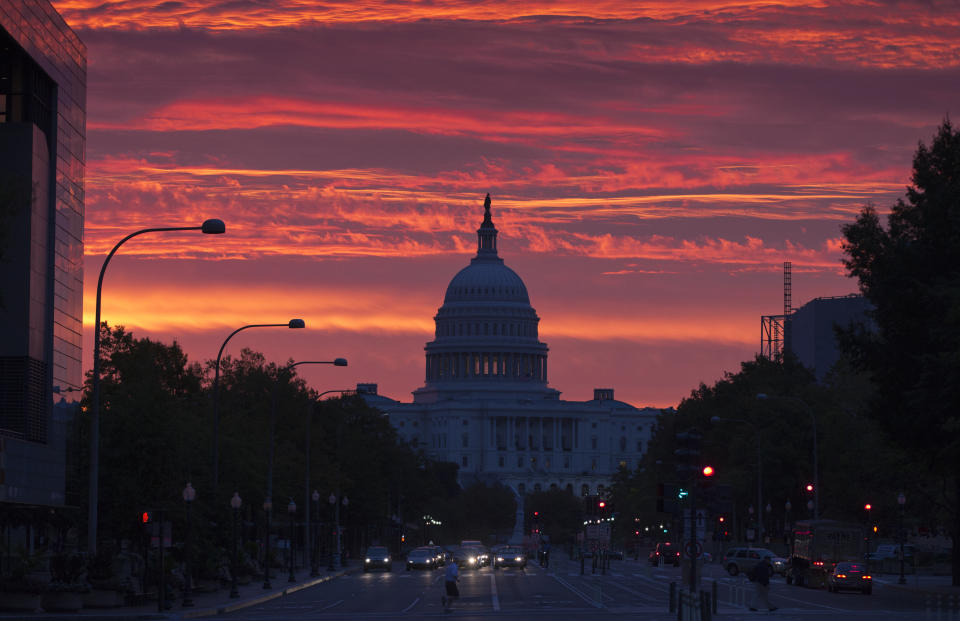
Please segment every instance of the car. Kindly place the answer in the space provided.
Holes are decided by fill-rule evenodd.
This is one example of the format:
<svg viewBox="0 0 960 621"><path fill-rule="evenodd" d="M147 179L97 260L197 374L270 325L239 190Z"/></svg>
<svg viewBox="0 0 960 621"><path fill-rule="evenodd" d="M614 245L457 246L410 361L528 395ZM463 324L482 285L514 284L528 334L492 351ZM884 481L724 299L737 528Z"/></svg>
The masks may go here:
<svg viewBox="0 0 960 621"><path fill-rule="evenodd" d="M367 572L376 568L380 568L388 571L392 571L392 564L390 554L386 547L378 546L372 546L367 548L364 560L363 572Z"/></svg>
<svg viewBox="0 0 960 621"><path fill-rule="evenodd" d="M425 547L432 551L436 559L436 566L442 566L446 564L447 560L446 552L444 551L442 547L435 545L429 545Z"/></svg>
<svg viewBox="0 0 960 621"><path fill-rule="evenodd" d="M516 567L525 568L527 561L526 557L522 548L518 547L508 547L501 547L493 558L493 568L496 569L500 567Z"/></svg>
<svg viewBox="0 0 960 621"><path fill-rule="evenodd" d="M459 568L468 569L479 569L481 566L481 554L478 549L471 547L459 547L454 554L454 561Z"/></svg>
<svg viewBox="0 0 960 621"><path fill-rule="evenodd" d="M671 563L678 567L680 563L680 548L669 542L662 542L656 544L655 548L651 551L648 560L652 565L657 565Z"/></svg>
<svg viewBox="0 0 960 621"><path fill-rule="evenodd" d="M897 544L879 544L875 551L868 553L863 557L867 560L898 560L900 557L900 546ZM914 555L914 546L906 543L903 547L904 559L911 563Z"/></svg>
<svg viewBox="0 0 960 621"><path fill-rule="evenodd" d="M829 592L837 593L843 590L856 590L866 595L872 594L872 577L867 571L865 564L858 562L841 562L836 564L827 577L827 588Z"/></svg>
<svg viewBox="0 0 960 621"><path fill-rule="evenodd" d="M436 554L434 550L428 547L421 547L413 550L407 555L406 567L407 571L418 568L429 569L434 569L439 566Z"/></svg>
<svg viewBox="0 0 960 621"><path fill-rule="evenodd" d="M769 556L774 574L785 575L787 570L788 563L787 559L778 556L769 549L761 548L731 548L724 554L721 563L731 576L735 576L750 569L764 558Z"/></svg>

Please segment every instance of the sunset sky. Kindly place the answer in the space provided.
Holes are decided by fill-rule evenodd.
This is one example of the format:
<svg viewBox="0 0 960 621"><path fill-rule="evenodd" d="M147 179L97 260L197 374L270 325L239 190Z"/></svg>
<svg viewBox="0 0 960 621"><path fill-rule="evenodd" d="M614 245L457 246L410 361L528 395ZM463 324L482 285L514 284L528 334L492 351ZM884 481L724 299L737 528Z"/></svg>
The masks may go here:
<svg viewBox="0 0 960 621"><path fill-rule="evenodd" d="M423 349L450 278L474 255L484 194L491 193L501 256L523 278L541 320L540 336L550 347L550 384L568 399L590 399L593 387L613 387L618 398L637 405L674 406L701 382L712 383L758 353L760 315L782 312L782 261L793 261L794 307L816 297L856 292L841 266L840 227L870 201L885 212L909 182L912 153L960 103L960 12L953 1L755 1L541 2L442 0L415 2L264 0L54 0L54 5L88 46L85 307L85 368L91 365L96 278L105 255L119 238L142 227L198 225L211 216L226 221L227 235L151 235L132 240L111 263L104 285L103 318L145 337L181 343L193 361L213 359L225 336L240 325L305 319L308 330L249 330L232 339L227 354L252 346L274 361L349 358L349 368L301 367L301 373L316 390L351 388L358 382L378 382L382 394L405 400L423 383Z"/></svg>

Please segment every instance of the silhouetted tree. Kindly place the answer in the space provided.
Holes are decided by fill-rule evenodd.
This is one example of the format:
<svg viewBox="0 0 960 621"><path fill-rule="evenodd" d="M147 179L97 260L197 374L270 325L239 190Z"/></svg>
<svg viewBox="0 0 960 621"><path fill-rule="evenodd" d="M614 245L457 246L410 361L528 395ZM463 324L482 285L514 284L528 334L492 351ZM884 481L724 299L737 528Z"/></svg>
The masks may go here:
<svg viewBox="0 0 960 621"><path fill-rule="evenodd" d="M877 330L848 330L843 333L844 348L861 368L869 372L877 389L868 412L929 474L920 493L952 515L953 549L953 584L960 587L960 386L960 135L947 120L939 127L929 148L921 143L914 155L912 181L905 198L894 204L884 229L874 206L865 207L854 222L843 227L845 263L848 273L858 279L861 291L876 309L871 313Z"/></svg>

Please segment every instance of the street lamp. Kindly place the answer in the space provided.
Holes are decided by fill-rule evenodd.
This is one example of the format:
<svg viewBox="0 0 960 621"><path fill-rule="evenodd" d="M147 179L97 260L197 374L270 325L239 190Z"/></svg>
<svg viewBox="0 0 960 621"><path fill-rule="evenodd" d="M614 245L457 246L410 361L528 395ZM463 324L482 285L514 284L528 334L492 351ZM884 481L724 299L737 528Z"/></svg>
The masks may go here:
<svg viewBox="0 0 960 621"><path fill-rule="evenodd" d="M236 491L229 502L233 510L233 562L231 572L231 590L229 595L230 599L239 597L237 585L238 559L237 524L242 501L237 491Z"/></svg>
<svg viewBox="0 0 960 621"><path fill-rule="evenodd" d="M289 573L288 582L292 583L296 581L294 573L294 560L293 556L294 552L294 519L297 508L296 504L291 497L287 507L290 525L289 559Z"/></svg>
<svg viewBox="0 0 960 621"><path fill-rule="evenodd" d="M756 436L757 458L757 507L763 507L762 498L762 466L761 451L760 432L758 427L752 422L746 419L724 418L717 416L713 416L710 423L727 422L740 423L748 425L752 428ZM762 538L762 522L758 529L758 533Z"/></svg>
<svg viewBox="0 0 960 621"><path fill-rule="evenodd" d="M311 497L310 493L311 451L312 438L311 427L313 408L313 401L309 401L307 406L306 423L306 442L305 459L306 463L305 474L305 506L309 507ZM346 367L348 363L345 358L337 358L332 361L313 361L292 363L289 368L301 364L332 364L336 366ZM271 444L270 453L271 459L269 483L272 487L272 479L273 435L274 419L272 414L271 425ZM354 390L327 390L317 395L317 402L325 395L336 392L340 392L342 396ZM310 524L305 524L304 538L305 544L310 541Z"/></svg>
<svg viewBox="0 0 960 621"><path fill-rule="evenodd" d="M319 575L318 558L318 552L317 547L319 540L317 535L316 528L312 526L310 531L314 537L310 542L310 549L311 577L316 577ZM319 521L319 505L320 495L316 489L311 493L312 509L310 516L311 521L315 518Z"/></svg>
<svg viewBox="0 0 960 621"><path fill-rule="evenodd" d="M328 567L329 572L337 569L338 531L338 525L336 521L336 517L337 513L336 509L337 501L337 496L332 492L328 498L331 509L331 520L334 525L333 536L334 540L331 546L331 550L330 559Z"/></svg>
<svg viewBox="0 0 960 621"><path fill-rule="evenodd" d="M92 388L90 418L90 456L88 524L87 548L91 558L96 555L98 516L99 443L100 364L101 300L102 287L105 271L112 257L125 242L138 235L155 232L170 232L199 230L205 234L224 234L226 225L220 219L207 219L198 227L170 227L142 229L126 236L115 245L106 257L100 271L97 286L95 308L94 350L92 375Z"/></svg>
<svg viewBox="0 0 960 621"><path fill-rule="evenodd" d="M906 585L906 580L904 574L904 547L905 533L903 525L906 499L904 493L898 493L897 501L899 508L899 516L900 552L899 557L900 573L898 583L902 585Z"/></svg>
<svg viewBox="0 0 960 621"><path fill-rule="evenodd" d="M814 478L813 487L814 498L813 505L813 519L819 519L819 486L818 467L817 428L816 417L812 408L804 401L796 397L788 396L769 396L763 393L759 393L755 396L758 400L775 399L795 402L799 404L806 410L810 417L811 421L813 434L812 455L813 474Z"/></svg>
<svg viewBox="0 0 960 621"><path fill-rule="evenodd" d="M286 327L290 329L301 329L305 328L305 322L301 319L290 319L287 323L263 324L252 324L243 326L233 331L224 341L219 350L215 364L215 373L213 389L214 424L213 457L213 477L214 493L218 488L219 475L218 464L219 428L219 375L220 363L223 352L227 344L234 335L241 331L252 328L277 327Z"/></svg>
<svg viewBox="0 0 960 621"><path fill-rule="evenodd" d="M186 525L187 529L185 547L184 593L182 603L182 607L192 607L194 604L192 598L192 568L190 563L191 543L191 507L196 495L196 490L189 481L181 494L186 505Z"/></svg>
<svg viewBox="0 0 960 621"><path fill-rule="evenodd" d="M271 498L267 497L264 501L263 508L266 518L266 540L264 550L264 573L265 577L263 587L265 589L271 589L270 576L270 568L272 556L271 553L271 524L272 502Z"/></svg>

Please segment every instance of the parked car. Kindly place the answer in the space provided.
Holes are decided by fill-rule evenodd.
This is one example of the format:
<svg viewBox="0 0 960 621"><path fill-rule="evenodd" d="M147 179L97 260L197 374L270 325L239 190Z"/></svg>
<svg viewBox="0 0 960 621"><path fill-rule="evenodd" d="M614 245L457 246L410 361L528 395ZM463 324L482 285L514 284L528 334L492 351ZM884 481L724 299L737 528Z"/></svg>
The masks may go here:
<svg viewBox="0 0 960 621"><path fill-rule="evenodd" d="M418 568L429 569L433 569L439 566L435 552L431 549L427 547L413 549L407 556L406 567L407 571Z"/></svg>
<svg viewBox="0 0 960 621"><path fill-rule="evenodd" d="M525 568L527 561L526 557L522 548L518 547L508 547L501 547L493 558L493 568L496 569L500 567L516 567Z"/></svg>
<svg viewBox="0 0 960 621"><path fill-rule="evenodd" d="M365 556L363 571L366 572L378 567L387 571L392 571L392 566L390 554L386 547L378 546L372 546L367 549Z"/></svg>
<svg viewBox="0 0 960 621"><path fill-rule="evenodd" d="M674 545L670 542L662 542L656 544L655 548L651 551L648 560L653 565L658 565L662 562L664 564L671 563L678 567L680 563L680 547Z"/></svg>
<svg viewBox="0 0 960 621"><path fill-rule="evenodd" d="M866 554L864 559L871 560L898 560L900 557L900 548L899 544L879 544L875 550ZM903 548L904 559L911 563L914 555L914 546L906 543Z"/></svg>
<svg viewBox="0 0 960 621"><path fill-rule="evenodd" d="M782 576L786 574L788 563L787 559L778 556L770 550L763 548L731 548L723 555L722 565L732 577L742 572L748 571L765 557L770 557L773 573Z"/></svg>
<svg viewBox="0 0 960 621"><path fill-rule="evenodd" d="M842 590L857 590L866 595L872 594L872 576L867 573L866 567L863 563L853 562L842 562L836 564L833 569L828 575L827 580L827 587L829 592L836 593Z"/></svg>

